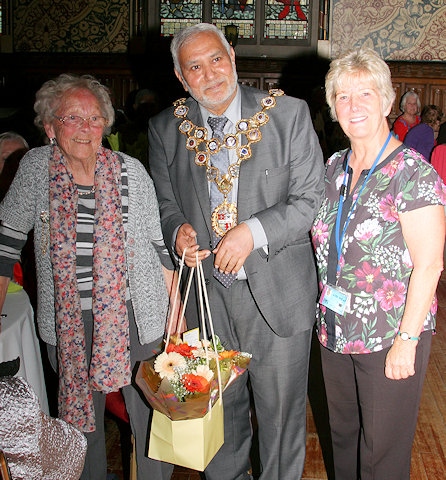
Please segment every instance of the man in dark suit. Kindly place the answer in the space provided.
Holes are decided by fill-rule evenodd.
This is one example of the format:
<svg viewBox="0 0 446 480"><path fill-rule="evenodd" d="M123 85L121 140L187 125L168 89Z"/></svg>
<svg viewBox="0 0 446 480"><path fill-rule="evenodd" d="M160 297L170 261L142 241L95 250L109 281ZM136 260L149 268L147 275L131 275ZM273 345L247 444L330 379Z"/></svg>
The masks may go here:
<svg viewBox="0 0 446 480"><path fill-rule="evenodd" d="M174 37L171 47L176 75L191 97L179 101L149 121L149 165L157 192L165 241L178 259L186 249L185 262L189 267L196 265L196 252L203 265L216 333L225 347L253 353L248 373L257 417L262 480L295 480L301 477L304 464L307 378L311 334L315 316L317 282L309 231L319 207L323 190L323 158L306 103L275 90L268 93L238 85L234 51L218 28L208 24L199 24L181 31ZM224 392L225 443L205 471L207 480L239 480L251 478L249 457L251 441L250 402L247 384L248 375L243 375ZM188 325L192 327L199 316L187 312Z"/></svg>

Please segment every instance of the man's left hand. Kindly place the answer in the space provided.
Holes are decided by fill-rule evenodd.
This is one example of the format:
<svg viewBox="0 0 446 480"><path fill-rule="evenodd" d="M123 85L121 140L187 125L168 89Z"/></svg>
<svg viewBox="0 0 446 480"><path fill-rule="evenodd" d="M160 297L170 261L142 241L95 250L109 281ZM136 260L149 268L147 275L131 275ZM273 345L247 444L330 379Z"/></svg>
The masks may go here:
<svg viewBox="0 0 446 480"><path fill-rule="evenodd" d="M250 228L246 224L242 223L228 231L220 241L217 246L213 251L215 255L214 266L226 274L231 273L235 274L240 270L253 248L254 244Z"/></svg>

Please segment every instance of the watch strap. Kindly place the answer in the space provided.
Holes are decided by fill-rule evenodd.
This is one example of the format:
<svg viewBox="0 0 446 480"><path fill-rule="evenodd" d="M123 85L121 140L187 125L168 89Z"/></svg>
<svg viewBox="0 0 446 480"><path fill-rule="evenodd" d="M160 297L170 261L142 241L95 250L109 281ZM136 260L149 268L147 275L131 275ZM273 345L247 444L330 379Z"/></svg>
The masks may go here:
<svg viewBox="0 0 446 480"><path fill-rule="evenodd" d="M402 339L403 341L410 340L415 341L419 341L420 339L420 337L411 336L406 332L400 332L399 330L398 335L403 338Z"/></svg>

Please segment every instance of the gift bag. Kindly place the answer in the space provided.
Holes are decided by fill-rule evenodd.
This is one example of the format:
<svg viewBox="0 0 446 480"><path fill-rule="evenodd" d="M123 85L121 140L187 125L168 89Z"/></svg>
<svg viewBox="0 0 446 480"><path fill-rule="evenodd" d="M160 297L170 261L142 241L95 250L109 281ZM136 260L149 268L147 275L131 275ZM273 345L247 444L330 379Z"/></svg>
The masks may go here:
<svg viewBox="0 0 446 480"><path fill-rule="evenodd" d="M156 360L152 359L141 363L136 376L136 381L154 410L152 419L148 457L200 471L204 470L223 444L224 440L224 419L222 393L222 383L218 353L211 359L207 356L212 352L206 347L201 349L205 351L207 367L212 364L215 373L205 392L198 390L190 395L181 396L169 382L168 378L158 379L156 372ZM201 321L201 332L203 339L207 339L205 316L205 307L209 323L214 353L218 352L204 279L202 265L197 263L197 267L191 269L183 302L181 317L183 318L194 272L196 272L198 285ZM168 330L164 355L169 345L170 335L170 327ZM175 298L180 294L178 288ZM184 263L184 257L181 266L182 270Z"/></svg>
<svg viewBox="0 0 446 480"><path fill-rule="evenodd" d="M186 467L194 470L203 471L224 443L224 426L223 403L220 397L204 417L185 420L172 420L158 411L154 410L152 421L148 456L151 458Z"/></svg>

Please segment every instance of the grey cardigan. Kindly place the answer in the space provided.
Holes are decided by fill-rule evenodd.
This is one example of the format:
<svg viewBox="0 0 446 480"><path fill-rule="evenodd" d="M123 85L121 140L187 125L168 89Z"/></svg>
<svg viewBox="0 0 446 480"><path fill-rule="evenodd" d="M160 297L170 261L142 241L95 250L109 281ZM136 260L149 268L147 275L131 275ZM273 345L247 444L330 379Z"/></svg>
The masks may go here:
<svg viewBox="0 0 446 480"><path fill-rule="evenodd" d="M143 166L138 160L119 152L127 167L129 194L129 214L125 250L130 292L140 343L147 344L163 336L167 317L168 297L159 257L153 242L162 240L158 205L152 180ZM49 182L48 165L51 149L50 145L33 149L24 156L9 191L0 206L0 220L10 227L26 234L34 227L34 245L36 262L38 303L37 320L40 336L47 344L56 345L54 294L54 287L49 248L45 248L45 230L41 216L42 212L49 213ZM169 259L164 265L172 265Z"/></svg>

